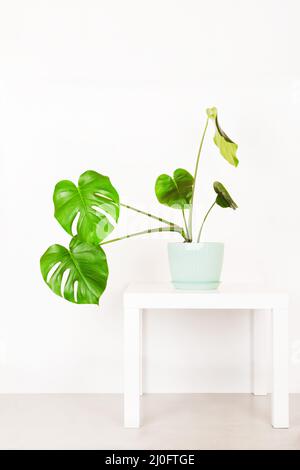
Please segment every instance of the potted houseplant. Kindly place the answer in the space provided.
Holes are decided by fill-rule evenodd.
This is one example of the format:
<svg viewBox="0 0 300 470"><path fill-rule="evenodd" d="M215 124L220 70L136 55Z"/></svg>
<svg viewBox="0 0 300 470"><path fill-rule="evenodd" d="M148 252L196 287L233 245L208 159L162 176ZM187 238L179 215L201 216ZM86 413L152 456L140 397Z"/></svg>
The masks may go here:
<svg viewBox="0 0 300 470"><path fill-rule="evenodd" d="M97 304L106 287L108 275L108 267L103 245L141 235L157 232L175 232L183 238L181 243L169 243L168 250L172 281L176 288L193 289L215 289L219 284L222 267L224 247L222 243L206 243L201 241L204 223L215 206L234 209L238 207L222 183L215 181L213 185L215 197L204 218L197 236L193 238L193 206L199 163L205 135L210 121L215 125L214 142L227 162L236 167L239 163L236 155L237 145L224 132L220 127L216 108L208 108L207 118L200 144L193 177L187 170L180 168L175 170L172 177L165 174L158 176L155 185L155 193L159 202L181 212L183 219L183 226L128 205L120 201L118 193L107 176L88 170L79 177L77 186L69 180L61 180L55 187L53 197L56 218L59 223L72 238L68 249L58 244L50 246L42 256L40 262L42 276L53 292L69 301L80 304ZM126 208L156 220L163 224L159 227L107 240L118 220L121 208Z"/></svg>

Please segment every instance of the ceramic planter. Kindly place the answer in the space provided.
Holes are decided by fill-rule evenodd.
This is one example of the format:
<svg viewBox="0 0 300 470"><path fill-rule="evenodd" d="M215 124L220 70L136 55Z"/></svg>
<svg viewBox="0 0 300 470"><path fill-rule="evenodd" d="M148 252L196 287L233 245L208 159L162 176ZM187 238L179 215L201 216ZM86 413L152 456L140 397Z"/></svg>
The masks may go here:
<svg viewBox="0 0 300 470"><path fill-rule="evenodd" d="M210 290L217 289L220 283L221 274L223 262L224 244L216 242L205 242L203 243L168 243L168 250L169 262L172 282L175 288L179 289L198 290Z"/></svg>

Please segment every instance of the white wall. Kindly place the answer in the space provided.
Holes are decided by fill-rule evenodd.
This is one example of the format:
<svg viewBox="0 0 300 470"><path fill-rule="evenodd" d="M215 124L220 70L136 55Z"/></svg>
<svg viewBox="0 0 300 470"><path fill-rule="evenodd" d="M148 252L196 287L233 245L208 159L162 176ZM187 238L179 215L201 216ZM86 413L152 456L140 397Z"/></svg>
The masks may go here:
<svg viewBox="0 0 300 470"><path fill-rule="evenodd" d="M291 296L290 323L291 391L300 392L299 195L299 106L300 102L299 27L300 4L297 0L123 1L62 0L44 1L2 0L0 4L0 143L1 165L1 259L0 392L120 392L122 388L122 334L121 295L125 285L134 280L153 281L168 279L166 243L177 236L134 239L107 247L110 270L109 285L99 308L92 306L76 306L56 297L43 282L39 270L39 257L51 243L68 243L68 237L52 217L52 188L59 179L76 179L85 169L94 169L110 176L124 201L176 220L177 214L157 204L153 189L155 178L162 172L171 172L179 166L192 171L207 106L217 106L224 129L239 143L240 167L236 170L220 158L211 140L211 128L200 170L201 199L207 207L212 198L211 183L217 178L227 184L239 205L238 212L216 209L206 226L206 240L224 240L226 247L223 281L258 281L287 289ZM146 373L145 381L146 391L250 391L250 313L218 312L146 312ZM148 227L149 221L123 211L117 233Z"/></svg>

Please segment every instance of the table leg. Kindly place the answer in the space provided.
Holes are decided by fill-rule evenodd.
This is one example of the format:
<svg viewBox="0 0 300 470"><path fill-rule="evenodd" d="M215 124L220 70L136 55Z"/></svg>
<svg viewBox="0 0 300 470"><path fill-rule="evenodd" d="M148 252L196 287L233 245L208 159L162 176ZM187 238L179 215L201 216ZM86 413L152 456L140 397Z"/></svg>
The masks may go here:
<svg viewBox="0 0 300 470"><path fill-rule="evenodd" d="M126 308L124 310L124 426L134 428L139 427L140 423L140 356L140 328L141 314L140 309Z"/></svg>
<svg viewBox="0 0 300 470"><path fill-rule="evenodd" d="M252 350L253 354L252 363L253 367L252 371L253 393L255 395L267 395L268 389L268 371L269 347L270 345L269 341L270 333L270 310L254 310L252 313L253 317L252 330Z"/></svg>
<svg viewBox="0 0 300 470"><path fill-rule="evenodd" d="M288 309L278 308L274 308L272 314L272 345L273 367L273 378L272 401L272 424L274 428L289 428L289 401L288 378Z"/></svg>
<svg viewBox="0 0 300 470"><path fill-rule="evenodd" d="M139 372L139 382L140 386L139 391L141 397L143 394L143 311L141 308L140 313L140 342L139 349L140 353Z"/></svg>

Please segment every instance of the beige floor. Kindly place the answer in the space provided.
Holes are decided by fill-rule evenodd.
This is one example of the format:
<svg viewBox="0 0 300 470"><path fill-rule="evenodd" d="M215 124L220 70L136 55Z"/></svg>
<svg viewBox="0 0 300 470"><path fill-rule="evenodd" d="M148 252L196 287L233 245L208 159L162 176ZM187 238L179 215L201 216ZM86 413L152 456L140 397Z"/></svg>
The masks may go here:
<svg viewBox="0 0 300 470"><path fill-rule="evenodd" d="M122 424L122 395L65 395L0 395L0 449L175 449L300 449L300 395L291 395L291 427L287 430L274 430L270 424L270 397L255 397L251 395L207 395L203 394L177 395L143 395L143 426L139 429L123 429Z"/></svg>

